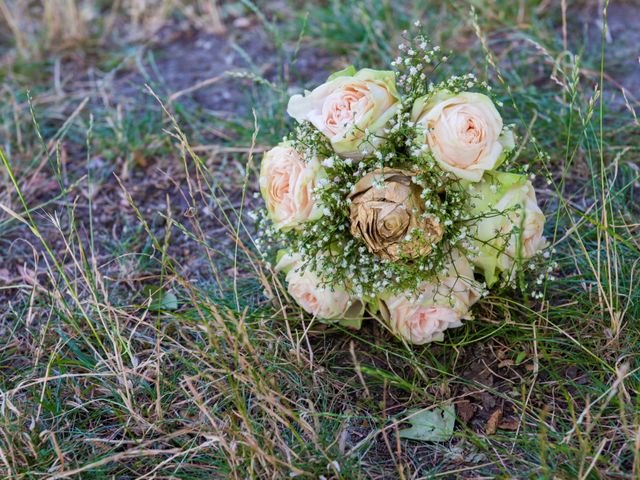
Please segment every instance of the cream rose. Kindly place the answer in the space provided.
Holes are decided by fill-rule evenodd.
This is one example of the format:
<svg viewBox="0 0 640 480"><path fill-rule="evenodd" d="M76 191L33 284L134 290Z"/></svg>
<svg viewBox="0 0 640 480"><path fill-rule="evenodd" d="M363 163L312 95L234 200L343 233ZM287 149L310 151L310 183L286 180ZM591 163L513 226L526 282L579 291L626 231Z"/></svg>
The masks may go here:
<svg viewBox="0 0 640 480"><path fill-rule="evenodd" d="M322 284L321 278L313 271L301 264L301 259L300 255L284 254L276 264L276 271L282 271L286 273L287 291L296 302L308 313L320 320L329 320L336 321L342 325L359 328L365 308L363 302L349 294L345 289Z"/></svg>
<svg viewBox="0 0 640 480"><path fill-rule="evenodd" d="M264 155L262 162L259 182L262 195L266 204L267 210L276 227L284 230L297 227L305 222L320 218L322 214L321 209L314 198L313 191L317 184L318 180L324 176L324 171L316 158L306 162L297 151L287 144L283 144L273 148Z"/></svg>
<svg viewBox="0 0 640 480"><path fill-rule="evenodd" d="M497 167L508 150L514 147L513 133L509 130L503 131L503 121L490 98L480 93L465 92L455 95L446 91L423 97L415 101L412 111L412 119L425 128L425 141L439 165L459 178L475 182L479 181L486 170L491 170Z"/></svg>
<svg viewBox="0 0 640 480"><path fill-rule="evenodd" d="M535 191L531 183L525 176L506 173L492 173L476 185L472 193L472 216L478 219L471 229L471 238L478 251L478 255L472 258L472 262L483 270L486 282L491 287L502 272L508 278L512 278L517 260L523 260L532 257L547 245L543 235L545 216L537 203Z"/></svg>
<svg viewBox="0 0 640 480"><path fill-rule="evenodd" d="M370 151L379 143L381 131L400 108L399 96L396 89L394 72L388 71L378 71L370 69L364 69L357 72L354 67L350 67L329 77L327 82L304 95L295 95L290 99L287 110L289 115L299 122L309 121L329 139L337 154L347 157L358 158L362 156L362 150L368 149Z"/></svg>
<svg viewBox="0 0 640 480"><path fill-rule="evenodd" d="M444 337L444 331L449 328L454 328L462 325L462 320L470 318L469 309L480 297L479 289L474 279L472 268L464 255L454 252L447 274L433 282L426 282L421 285L418 292L410 295L404 294L389 296L383 296L379 301L380 312L393 333L410 343L419 345L434 341L441 341Z"/></svg>

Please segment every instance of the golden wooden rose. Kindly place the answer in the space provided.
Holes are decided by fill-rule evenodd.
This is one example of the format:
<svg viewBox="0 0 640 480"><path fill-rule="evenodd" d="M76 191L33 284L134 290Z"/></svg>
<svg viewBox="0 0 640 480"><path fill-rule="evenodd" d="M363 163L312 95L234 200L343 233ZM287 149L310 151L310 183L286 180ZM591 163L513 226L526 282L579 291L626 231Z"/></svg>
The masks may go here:
<svg viewBox="0 0 640 480"><path fill-rule="evenodd" d="M384 259L397 260L402 258L411 259L427 255L432 249L432 245L442 239L443 229L437 220L431 217L425 217L424 203L420 197L421 187L412 181L413 173L400 169L378 169L366 175L356 183L354 190L349 196L351 201L350 210L351 232L355 237L363 239L369 251ZM415 236L416 231L421 233Z"/></svg>

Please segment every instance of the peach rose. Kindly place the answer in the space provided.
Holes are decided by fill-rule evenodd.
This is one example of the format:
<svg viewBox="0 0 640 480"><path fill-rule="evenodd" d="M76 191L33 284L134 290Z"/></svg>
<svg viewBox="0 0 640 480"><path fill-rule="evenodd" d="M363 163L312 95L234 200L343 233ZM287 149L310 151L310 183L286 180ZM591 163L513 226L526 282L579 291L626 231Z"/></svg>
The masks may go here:
<svg viewBox="0 0 640 480"><path fill-rule="evenodd" d="M364 69L357 72L352 66L329 77L327 82L304 95L295 95L290 99L287 110L289 115L299 122L309 121L329 139L336 153L346 157L359 158L363 149L372 150L380 139L376 137L400 108L399 96L396 89L394 72L388 71L378 71L370 69ZM371 135L369 139L374 145L367 143L367 132Z"/></svg>
<svg viewBox="0 0 640 480"><path fill-rule="evenodd" d="M358 299L349 294L344 288L323 285L320 277L313 271L301 264L301 259L300 255L283 254L276 266L276 271L282 271L286 273L287 291L296 302L308 313L320 320L334 320L346 326L359 327L364 311L364 304Z"/></svg>
<svg viewBox="0 0 640 480"><path fill-rule="evenodd" d="M381 313L393 333L410 343L419 345L434 341L441 341L444 337L443 332L447 329L462 326L462 320L469 318L469 309L480 297L479 289L475 283L471 266L465 257L454 251L451 264L445 277L437 279L433 282L424 282L417 293L408 295L404 294L382 297L379 302Z"/></svg>
<svg viewBox="0 0 640 480"><path fill-rule="evenodd" d="M415 101L411 118L426 129L425 140L438 164L445 170L449 171L459 178L475 182L479 181L485 171L495 169L504 157L504 153L514 147L513 133L509 130L503 131L503 121L490 98L480 93L465 92L455 95L444 90L432 96L425 96Z"/></svg>
<svg viewBox="0 0 640 480"><path fill-rule="evenodd" d="M546 246L546 242L543 236L545 217L537 202L534 187L525 176L500 172L489 175L478 184L474 191L472 215L479 219L472 229L471 237L479 252L471 261L482 269L487 283L490 287L497 280L499 273L504 273L510 279L515 272L514 266L516 261L530 258Z"/></svg>
<svg viewBox="0 0 640 480"><path fill-rule="evenodd" d="M268 213L277 228L285 230L297 227L305 222L320 218L322 213L314 197L313 192L318 180L325 175L317 158L306 162L297 151L285 143L275 147L265 154L262 161L259 183L261 192L265 202Z"/></svg>

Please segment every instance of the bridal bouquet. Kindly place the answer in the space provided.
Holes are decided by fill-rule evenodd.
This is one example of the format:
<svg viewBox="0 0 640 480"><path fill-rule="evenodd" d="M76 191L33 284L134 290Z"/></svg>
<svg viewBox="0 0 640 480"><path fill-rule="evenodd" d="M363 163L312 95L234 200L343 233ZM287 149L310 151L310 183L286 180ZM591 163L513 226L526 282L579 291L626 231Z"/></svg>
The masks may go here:
<svg viewBox="0 0 640 480"><path fill-rule="evenodd" d="M512 165L515 142L513 130L504 124L488 85L471 74L450 77L436 84L431 78L439 65L447 60L438 47L431 47L425 35L419 34L400 46L401 55L392 64L394 71L347 68L331 75L323 85L289 99L288 112L298 123L296 130L263 156L260 175L260 187L266 206L259 248L278 250L275 270L284 273L289 295L305 310L319 321L358 328L366 313L381 318L394 334L416 345L443 339L443 332L471 318L470 307L495 284L514 284L527 268L535 268L534 256L547 245L542 235L545 218L536 201L535 191L523 167Z"/></svg>

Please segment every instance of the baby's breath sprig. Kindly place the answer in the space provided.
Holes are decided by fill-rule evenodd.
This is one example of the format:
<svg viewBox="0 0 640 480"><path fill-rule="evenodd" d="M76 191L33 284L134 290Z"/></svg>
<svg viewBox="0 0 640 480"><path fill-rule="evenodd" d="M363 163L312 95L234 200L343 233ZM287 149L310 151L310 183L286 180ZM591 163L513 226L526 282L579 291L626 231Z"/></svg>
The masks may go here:
<svg viewBox="0 0 640 480"><path fill-rule="evenodd" d="M396 72L398 86L403 90L407 97L408 103L412 103L417 98L428 93L432 75L441 64L448 61L448 55L442 52L438 45L433 46L421 23L417 21L414 25L415 33L410 36L407 32L403 32L405 41L398 46L399 56L391 64Z"/></svg>
<svg viewBox="0 0 640 480"><path fill-rule="evenodd" d="M453 75L435 85L431 85L430 91L438 91L445 90L455 94L468 91L481 91L484 93L491 92L491 87L485 82L480 82L474 73L469 73L462 75Z"/></svg>
<svg viewBox="0 0 640 480"><path fill-rule="evenodd" d="M302 154L303 158L307 159L316 158L327 158L333 156L334 152L328 139L309 122L304 122L296 126L295 130L284 140L292 142L293 147Z"/></svg>

